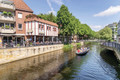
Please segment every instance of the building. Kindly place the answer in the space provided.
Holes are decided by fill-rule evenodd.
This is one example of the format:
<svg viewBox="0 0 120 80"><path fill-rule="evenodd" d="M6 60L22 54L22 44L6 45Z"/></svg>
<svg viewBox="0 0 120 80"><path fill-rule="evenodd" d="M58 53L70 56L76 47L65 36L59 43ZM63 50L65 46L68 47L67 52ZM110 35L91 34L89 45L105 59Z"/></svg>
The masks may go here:
<svg viewBox="0 0 120 80"><path fill-rule="evenodd" d="M118 29L117 32L118 30L117 38L117 42L120 43L120 20L118 23Z"/></svg>
<svg viewBox="0 0 120 80"><path fill-rule="evenodd" d="M109 24L108 27L112 29L112 38L113 40L117 40L117 23L112 23L114 24Z"/></svg>
<svg viewBox="0 0 120 80"><path fill-rule="evenodd" d="M0 47L6 46L4 45L10 46L11 42L12 44L13 42L14 46L19 45L23 46L25 43L25 41L33 42L37 42L37 41L41 42L57 40L58 32L58 25L55 23L41 19L37 17L34 15L33 14L33 12L26 3L22 0L0 0ZM32 16L32 18L30 17L31 15L34 16L34 19Z"/></svg>

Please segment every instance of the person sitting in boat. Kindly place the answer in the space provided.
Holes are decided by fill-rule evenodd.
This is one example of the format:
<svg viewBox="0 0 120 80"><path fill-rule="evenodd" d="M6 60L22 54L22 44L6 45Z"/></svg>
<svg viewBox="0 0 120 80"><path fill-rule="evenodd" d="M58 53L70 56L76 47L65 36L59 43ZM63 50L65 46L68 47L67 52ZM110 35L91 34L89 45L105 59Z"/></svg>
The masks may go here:
<svg viewBox="0 0 120 80"><path fill-rule="evenodd" d="M78 49L78 52L80 52L80 49Z"/></svg>

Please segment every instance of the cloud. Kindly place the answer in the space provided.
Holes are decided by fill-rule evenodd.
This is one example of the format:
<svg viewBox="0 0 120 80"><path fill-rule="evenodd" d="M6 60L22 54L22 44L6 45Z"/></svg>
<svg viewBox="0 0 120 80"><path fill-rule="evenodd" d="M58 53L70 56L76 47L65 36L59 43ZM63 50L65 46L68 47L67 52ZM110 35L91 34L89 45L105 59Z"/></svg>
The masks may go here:
<svg viewBox="0 0 120 80"><path fill-rule="evenodd" d="M98 25L92 25L90 26L92 30L97 31L101 30L104 26Z"/></svg>
<svg viewBox="0 0 120 80"><path fill-rule="evenodd" d="M110 7L106 10L94 15L94 17L101 16L109 16L117 13L120 12L120 5L116 6L112 6Z"/></svg>
<svg viewBox="0 0 120 80"><path fill-rule="evenodd" d="M51 0L47 0L47 2L51 10L52 11L50 11L47 13L53 12L51 13L55 13L55 12L50 1Z"/></svg>
<svg viewBox="0 0 120 80"><path fill-rule="evenodd" d="M51 2L55 3L60 6L63 4L62 0L47 0L47 2L51 10L52 11L48 11L48 13L52 13L51 12L55 15L56 15L56 10L55 12L53 6L52 8L52 3Z"/></svg>
<svg viewBox="0 0 120 80"><path fill-rule="evenodd" d="M48 13L54 13L52 14L56 15L56 11L48 11Z"/></svg>
<svg viewBox="0 0 120 80"><path fill-rule="evenodd" d="M62 0L50 0L55 3L56 3L56 4L61 6L63 4Z"/></svg>

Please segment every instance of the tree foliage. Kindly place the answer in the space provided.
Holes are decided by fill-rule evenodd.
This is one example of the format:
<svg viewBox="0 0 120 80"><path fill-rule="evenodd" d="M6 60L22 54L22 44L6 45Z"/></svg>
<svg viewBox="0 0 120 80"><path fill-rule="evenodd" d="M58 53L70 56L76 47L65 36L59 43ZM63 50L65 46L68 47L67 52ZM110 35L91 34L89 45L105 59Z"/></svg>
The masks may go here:
<svg viewBox="0 0 120 80"><path fill-rule="evenodd" d="M64 36L78 35L79 37L88 38L94 37L95 32L93 31L92 30L87 24L80 24L82 23L78 20L80 19L78 19L69 12L68 8L64 5L63 4L57 14L57 22L59 26L60 30L60 34Z"/></svg>
<svg viewBox="0 0 120 80"><path fill-rule="evenodd" d="M112 29L106 26L106 27L100 30L97 34L97 37L98 35L100 39L112 40Z"/></svg>
<svg viewBox="0 0 120 80"><path fill-rule="evenodd" d="M57 13L57 16L54 16L52 13L48 14L39 14L38 16L43 19L57 23L59 27L59 31L60 29L59 34L62 35L64 37L69 37L67 38L68 40L70 36L72 36L76 35L81 38L83 39L84 37L84 39L93 38L95 37L95 33L97 32L95 32L86 24L81 24L81 22L76 17L72 15L73 14L69 12L68 8L64 5L62 5L60 9Z"/></svg>
<svg viewBox="0 0 120 80"><path fill-rule="evenodd" d="M56 18L55 14L54 16L53 13L46 14L42 14L42 13L38 15L39 18L50 21L56 23L57 16Z"/></svg>

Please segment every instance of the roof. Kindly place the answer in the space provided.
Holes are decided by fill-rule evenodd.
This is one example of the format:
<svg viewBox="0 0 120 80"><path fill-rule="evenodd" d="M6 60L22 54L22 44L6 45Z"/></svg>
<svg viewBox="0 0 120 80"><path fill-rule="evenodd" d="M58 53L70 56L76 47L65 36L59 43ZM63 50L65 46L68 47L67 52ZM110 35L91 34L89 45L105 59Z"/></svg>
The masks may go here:
<svg viewBox="0 0 120 80"><path fill-rule="evenodd" d="M22 0L10 0L8 1L13 1L16 9L19 10L28 11L29 12L33 12L31 8Z"/></svg>
<svg viewBox="0 0 120 80"><path fill-rule="evenodd" d="M36 21L48 24L54 26L58 27L58 25L56 23L52 22L39 18L33 17L35 18L29 18L25 20L25 22L34 21Z"/></svg>

